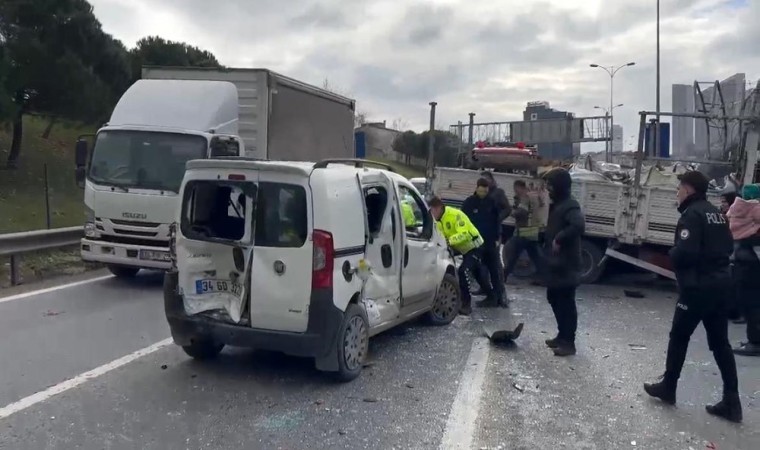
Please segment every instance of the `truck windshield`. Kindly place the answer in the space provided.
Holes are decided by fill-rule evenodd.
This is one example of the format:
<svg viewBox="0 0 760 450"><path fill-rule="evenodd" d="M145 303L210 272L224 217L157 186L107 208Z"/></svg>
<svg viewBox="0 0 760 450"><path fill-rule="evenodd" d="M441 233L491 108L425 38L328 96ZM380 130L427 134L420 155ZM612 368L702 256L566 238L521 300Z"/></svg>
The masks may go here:
<svg viewBox="0 0 760 450"><path fill-rule="evenodd" d="M188 160L205 158L207 151L207 140L201 136L172 133L125 130L113 130L99 132L93 151L89 173L89 177L93 182L126 188L156 189L178 192L185 170L185 164Z"/></svg>

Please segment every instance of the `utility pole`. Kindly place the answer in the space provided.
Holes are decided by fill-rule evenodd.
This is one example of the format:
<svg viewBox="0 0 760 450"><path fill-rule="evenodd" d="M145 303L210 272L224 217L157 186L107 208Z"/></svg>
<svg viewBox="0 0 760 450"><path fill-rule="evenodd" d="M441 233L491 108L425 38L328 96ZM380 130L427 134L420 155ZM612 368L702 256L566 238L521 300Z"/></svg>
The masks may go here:
<svg viewBox="0 0 760 450"><path fill-rule="evenodd" d="M470 114L469 112L469 122L468 143L468 147L469 145L468 151L472 149L474 145L474 118L476 114L471 112Z"/></svg>
<svg viewBox="0 0 760 450"><path fill-rule="evenodd" d="M434 174L433 172L434 162L435 125L435 113L437 102L430 102L429 104L431 108L430 111L430 124L428 140L427 170L427 182L430 184Z"/></svg>
<svg viewBox="0 0 760 450"><path fill-rule="evenodd" d="M661 138L660 133L660 114L661 110L660 95L660 0L656 0L656 5L656 80L656 119L654 132L655 136L654 145L655 156L660 157Z"/></svg>

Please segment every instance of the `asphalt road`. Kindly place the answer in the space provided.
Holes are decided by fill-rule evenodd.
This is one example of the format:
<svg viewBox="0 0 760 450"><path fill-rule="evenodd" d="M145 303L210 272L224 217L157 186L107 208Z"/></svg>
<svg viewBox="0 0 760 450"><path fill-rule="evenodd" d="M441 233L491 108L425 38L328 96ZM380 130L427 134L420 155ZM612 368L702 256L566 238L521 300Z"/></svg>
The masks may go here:
<svg viewBox="0 0 760 450"><path fill-rule="evenodd" d="M711 442L719 449L760 449L760 358L738 358L745 424L737 426L707 416L703 405L719 398L721 382L702 331L698 330L692 341L675 408L666 407L644 396L640 385L663 372L666 341L675 300L673 292L635 287L646 295L641 299L624 297L621 286L585 286L581 288L579 354L569 359L556 359L542 342L556 332L541 289L524 285L508 287L515 300L510 321L525 321L525 330L515 346L495 347L483 339L483 326L508 319L497 310L479 310L470 318L458 318L450 327L436 328L414 323L388 332L371 340L369 363L359 380L339 385L315 370L310 361L268 353L227 348L216 362L197 363L165 340L170 335L163 315L160 276L147 274L131 282L106 279L0 301L0 448L5 449L375 449L499 448L506 449L706 449ZM744 338L742 326L731 325L732 341Z"/></svg>

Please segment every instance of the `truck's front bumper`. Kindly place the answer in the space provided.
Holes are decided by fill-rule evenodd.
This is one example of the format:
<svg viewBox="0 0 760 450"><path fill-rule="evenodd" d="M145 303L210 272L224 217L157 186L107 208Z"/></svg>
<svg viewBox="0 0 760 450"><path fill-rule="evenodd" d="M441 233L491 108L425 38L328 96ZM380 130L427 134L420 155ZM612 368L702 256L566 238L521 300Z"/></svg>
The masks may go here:
<svg viewBox="0 0 760 450"><path fill-rule="evenodd" d="M171 261L169 257L169 249L161 247L151 247L108 242L83 238L80 243L81 256L84 261L95 262L124 266L150 269L167 270L171 269Z"/></svg>

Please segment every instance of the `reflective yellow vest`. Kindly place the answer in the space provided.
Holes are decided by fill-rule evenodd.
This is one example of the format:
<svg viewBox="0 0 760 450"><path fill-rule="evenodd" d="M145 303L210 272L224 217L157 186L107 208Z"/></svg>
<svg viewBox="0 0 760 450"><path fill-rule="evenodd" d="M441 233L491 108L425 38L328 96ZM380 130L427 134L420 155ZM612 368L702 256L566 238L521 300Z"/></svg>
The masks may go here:
<svg viewBox="0 0 760 450"><path fill-rule="evenodd" d="M408 201L405 200L401 202L401 210L405 226L406 227L414 227L416 224L416 220L415 216L414 211L411 205Z"/></svg>
<svg viewBox="0 0 760 450"><path fill-rule="evenodd" d="M446 239L450 247L464 255L470 251L481 246L484 242L478 231L466 215L460 210L446 205L440 221L436 222L436 226Z"/></svg>

